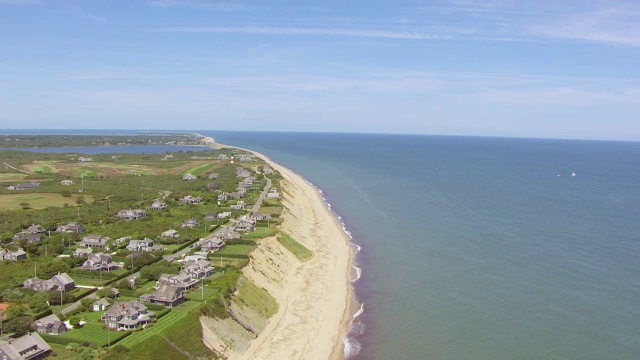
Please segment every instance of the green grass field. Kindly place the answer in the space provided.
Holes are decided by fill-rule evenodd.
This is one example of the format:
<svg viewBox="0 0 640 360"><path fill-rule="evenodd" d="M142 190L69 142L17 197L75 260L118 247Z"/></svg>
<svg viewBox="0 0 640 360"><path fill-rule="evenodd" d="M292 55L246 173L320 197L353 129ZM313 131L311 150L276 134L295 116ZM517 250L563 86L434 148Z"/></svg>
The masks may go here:
<svg viewBox="0 0 640 360"><path fill-rule="evenodd" d="M231 255L248 255L252 251L255 246L253 245L240 245L230 244L232 245L227 245L223 248L213 254L212 259L219 258L220 256Z"/></svg>
<svg viewBox="0 0 640 360"><path fill-rule="evenodd" d="M22 208L19 204L24 203L28 203L32 209L40 209L48 207L61 207L66 203L72 206L75 206L75 201L79 195L74 194L70 197L64 197L60 194L54 193L20 193L18 194L4 194L0 195L0 210L13 210ZM85 196L85 201L92 201L91 196Z"/></svg>
<svg viewBox="0 0 640 360"><path fill-rule="evenodd" d="M44 163L37 163L35 164L30 166L30 168L31 172L36 173L41 173L48 174L53 173L56 171L54 169Z"/></svg>
<svg viewBox="0 0 640 360"><path fill-rule="evenodd" d="M278 241L286 248L295 255L298 260L303 261L307 261L313 257L313 252L311 251L287 234L281 231L279 238L278 236Z"/></svg>
<svg viewBox="0 0 640 360"><path fill-rule="evenodd" d="M79 353L66 351L66 345L62 345L53 343L49 343L54 353L56 354L55 357L56 360L83 360L83 356Z"/></svg>
<svg viewBox="0 0 640 360"><path fill-rule="evenodd" d="M23 180L27 175L28 174L20 173L0 173L0 182L19 182Z"/></svg>
<svg viewBox="0 0 640 360"><path fill-rule="evenodd" d="M80 167L75 169L78 177L96 177L100 175L102 173L97 169Z"/></svg>
<svg viewBox="0 0 640 360"><path fill-rule="evenodd" d="M204 174L214 167L218 165L214 163L205 163L193 167L183 172L183 175L188 174L198 175L202 175Z"/></svg>
<svg viewBox="0 0 640 360"><path fill-rule="evenodd" d="M130 348L156 334L161 334L164 330L183 319L191 309L199 306L199 302L188 301L173 309L169 314L168 314L163 317L152 327L137 333L135 333L131 336L123 340L119 343ZM194 324L198 326L200 324Z"/></svg>
<svg viewBox="0 0 640 360"><path fill-rule="evenodd" d="M115 342L115 340L125 337L128 332L122 331L113 331L109 334L107 334L107 330L103 328L103 324L99 323L92 323L91 322L84 324L83 328L75 328L68 332L58 336L61 338L68 339L78 343L88 342L98 346L106 346L110 337L111 342Z"/></svg>

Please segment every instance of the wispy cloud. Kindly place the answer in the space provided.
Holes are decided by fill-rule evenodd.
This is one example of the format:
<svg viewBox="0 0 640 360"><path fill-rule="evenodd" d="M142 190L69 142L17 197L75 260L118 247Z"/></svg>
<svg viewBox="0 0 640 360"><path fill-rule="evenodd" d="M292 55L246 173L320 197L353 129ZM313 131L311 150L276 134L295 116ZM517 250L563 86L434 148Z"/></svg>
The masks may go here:
<svg viewBox="0 0 640 360"><path fill-rule="evenodd" d="M109 23L109 21L104 17L96 15L76 6L71 6L67 9L69 14L78 18L86 19L94 22L103 23Z"/></svg>
<svg viewBox="0 0 640 360"><path fill-rule="evenodd" d="M241 10L245 8L243 4L232 2L215 1L197 0L148 0L147 3L150 6L160 8L175 8L194 9L205 10L228 11L234 11Z"/></svg>
<svg viewBox="0 0 640 360"><path fill-rule="evenodd" d="M455 35L447 34L428 33L415 31L402 31L367 29L326 28L288 27L247 26L245 27L169 27L152 29L153 32L172 32L195 33L215 33L238 34L265 35L295 35L318 36L339 36L358 37L415 40L443 40L452 39Z"/></svg>
<svg viewBox="0 0 640 360"><path fill-rule="evenodd" d="M616 6L600 8L587 12L568 15L541 23L530 25L524 28L531 33L540 36L544 36L562 39L578 40L628 46L640 46L640 7L636 5L620 5Z"/></svg>
<svg viewBox="0 0 640 360"><path fill-rule="evenodd" d="M39 0L0 0L0 5L36 5L41 3L41 1Z"/></svg>

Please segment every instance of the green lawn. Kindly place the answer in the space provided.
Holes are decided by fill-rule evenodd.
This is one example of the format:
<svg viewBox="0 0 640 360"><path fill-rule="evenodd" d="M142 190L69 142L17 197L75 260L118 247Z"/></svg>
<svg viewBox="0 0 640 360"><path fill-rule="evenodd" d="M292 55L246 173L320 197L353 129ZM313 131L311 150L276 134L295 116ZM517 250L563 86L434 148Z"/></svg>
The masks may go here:
<svg viewBox="0 0 640 360"><path fill-rule="evenodd" d="M54 353L56 354L55 359L58 360L83 360L83 358L81 354L76 352L70 351L72 352L66 351L66 345L57 344L53 343L49 343Z"/></svg>
<svg viewBox="0 0 640 360"><path fill-rule="evenodd" d="M218 260L220 256L231 255L248 255L252 251L255 246L253 245L242 245L230 244L232 245L227 245L218 251L213 254L212 259L213 261L217 256ZM214 266L215 262L214 260Z"/></svg>
<svg viewBox="0 0 640 360"><path fill-rule="evenodd" d="M75 169L78 177L96 177L100 175L100 171L96 169L92 168L91 168L80 167Z"/></svg>
<svg viewBox="0 0 640 360"><path fill-rule="evenodd" d="M96 323L88 322L81 328L75 328L68 332L59 336L62 339L68 339L78 343L88 342L98 346L106 346L108 342L108 337L107 330L104 328L102 323ZM125 337L127 333L126 331L111 331L109 336L112 343L121 338Z"/></svg>
<svg viewBox="0 0 640 360"><path fill-rule="evenodd" d="M35 173L38 172L48 174L56 172L50 167L44 164L40 163L39 164L35 164L30 166L30 170Z"/></svg>
<svg viewBox="0 0 640 360"><path fill-rule="evenodd" d="M201 175L207 172L212 168L216 166L218 164L212 163L205 163L193 167L183 172L183 176L185 174Z"/></svg>
<svg viewBox="0 0 640 360"><path fill-rule="evenodd" d="M131 336L123 340L119 343L130 348L150 337L156 334L159 334L172 325L178 322L185 317L190 310L200 305L198 302L188 301L173 309L169 314L168 314L163 317L152 327L137 333L135 333ZM194 326L199 326L199 324L194 324Z"/></svg>
<svg viewBox="0 0 640 360"><path fill-rule="evenodd" d="M301 261L307 261L313 257L313 252L308 249L304 246L298 242L289 235L281 231L279 238L278 236L278 241Z"/></svg>

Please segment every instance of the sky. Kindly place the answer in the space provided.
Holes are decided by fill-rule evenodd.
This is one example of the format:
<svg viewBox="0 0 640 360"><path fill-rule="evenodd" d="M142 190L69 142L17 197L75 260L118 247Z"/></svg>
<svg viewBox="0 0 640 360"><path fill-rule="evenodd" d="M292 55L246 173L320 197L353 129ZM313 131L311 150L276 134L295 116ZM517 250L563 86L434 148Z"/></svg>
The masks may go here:
<svg viewBox="0 0 640 360"><path fill-rule="evenodd" d="M368 0L278 1L152 0L144 1L0 0L0 129L101 129L242 130L437 134L627 140L640 141L640 1L483 1L449 0L384 1Z"/></svg>

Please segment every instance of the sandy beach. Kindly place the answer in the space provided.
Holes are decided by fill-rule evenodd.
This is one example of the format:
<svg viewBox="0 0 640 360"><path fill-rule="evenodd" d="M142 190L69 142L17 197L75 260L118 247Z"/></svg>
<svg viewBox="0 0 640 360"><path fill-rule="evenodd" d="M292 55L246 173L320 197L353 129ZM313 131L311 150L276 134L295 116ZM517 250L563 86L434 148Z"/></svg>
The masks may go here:
<svg viewBox="0 0 640 360"><path fill-rule="evenodd" d="M271 318L267 326L243 354L230 353L225 354L231 359L342 359L344 350L343 337L347 334L352 312L351 308L353 293L350 285L353 253L349 240L335 216L327 207L317 189L292 171L272 161L263 155L255 152L283 175L284 211L281 229L314 252L313 258L301 263L274 238L262 240L251 255L251 262L242 272L257 285L264 288L275 297L279 305L279 312Z"/></svg>

